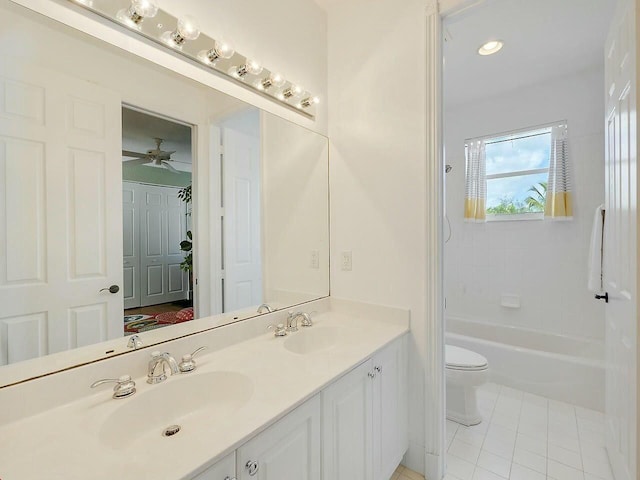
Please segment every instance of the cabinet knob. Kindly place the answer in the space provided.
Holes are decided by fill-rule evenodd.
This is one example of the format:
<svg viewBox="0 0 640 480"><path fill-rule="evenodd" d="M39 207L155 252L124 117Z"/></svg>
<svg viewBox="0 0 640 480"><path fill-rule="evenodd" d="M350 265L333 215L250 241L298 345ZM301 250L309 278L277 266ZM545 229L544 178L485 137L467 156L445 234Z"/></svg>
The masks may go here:
<svg viewBox="0 0 640 480"><path fill-rule="evenodd" d="M376 376L377 375L373 372L369 372L368 374L369 378L374 379Z"/></svg>
<svg viewBox="0 0 640 480"><path fill-rule="evenodd" d="M255 476L259 469L259 465L258 462L249 460L246 464L246 469L247 469L250 476Z"/></svg>
<svg viewBox="0 0 640 480"><path fill-rule="evenodd" d="M377 373L381 373L382 371L382 366L375 366L374 369Z"/></svg>

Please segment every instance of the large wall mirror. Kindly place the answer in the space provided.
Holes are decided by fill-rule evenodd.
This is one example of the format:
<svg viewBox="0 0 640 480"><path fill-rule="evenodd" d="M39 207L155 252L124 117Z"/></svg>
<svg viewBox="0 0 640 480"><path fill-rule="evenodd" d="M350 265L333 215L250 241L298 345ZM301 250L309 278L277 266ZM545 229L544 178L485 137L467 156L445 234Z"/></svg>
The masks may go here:
<svg viewBox="0 0 640 480"><path fill-rule="evenodd" d="M273 309L285 309L329 295L328 140L322 136L5 0L0 2L0 142L0 387L52 371L126 352L127 337L137 333L146 346L257 315L262 303Z"/></svg>

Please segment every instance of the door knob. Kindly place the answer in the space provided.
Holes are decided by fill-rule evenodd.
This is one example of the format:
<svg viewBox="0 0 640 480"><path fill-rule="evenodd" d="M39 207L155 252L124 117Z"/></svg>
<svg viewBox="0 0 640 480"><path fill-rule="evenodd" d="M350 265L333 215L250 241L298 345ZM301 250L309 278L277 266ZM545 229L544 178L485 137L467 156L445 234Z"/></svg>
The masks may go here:
<svg viewBox="0 0 640 480"><path fill-rule="evenodd" d="M110 287L101 289L100 292L107 291L108 291L112 294L115 294L119 292L120 288L118 285L111 285Z"/></svg>

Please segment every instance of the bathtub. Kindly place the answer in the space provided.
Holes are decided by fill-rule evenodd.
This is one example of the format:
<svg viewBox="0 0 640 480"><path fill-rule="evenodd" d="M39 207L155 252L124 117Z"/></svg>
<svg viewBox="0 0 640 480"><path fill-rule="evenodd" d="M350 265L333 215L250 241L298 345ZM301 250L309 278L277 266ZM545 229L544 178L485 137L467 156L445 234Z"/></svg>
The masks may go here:
<svg viewBox="0 0 640 480"><path fill-rule="evenodd" d="M605 372L604 365L604 344L599 342L514 327L496 325L449 317L446 324L446 343L478 352L487 358L489 365L490 381L553 399L600 411L604 411Z"/></svg>

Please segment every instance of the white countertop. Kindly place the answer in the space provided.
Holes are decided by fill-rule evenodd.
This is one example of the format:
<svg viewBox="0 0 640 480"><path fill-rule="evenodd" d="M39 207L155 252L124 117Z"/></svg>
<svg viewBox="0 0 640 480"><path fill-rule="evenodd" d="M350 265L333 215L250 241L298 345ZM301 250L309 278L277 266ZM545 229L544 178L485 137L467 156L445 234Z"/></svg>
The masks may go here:
<svg viewBox="0 0 640 480"><path fill-rule="evenodd" d="M133 397L116 401L111 398L111 390L107 385L77 400L0 427L0 476L1 480L61 479L70 480L189 479L228 454L383 347L409 330L408 321L386 321L355 314L351 308L349 313L333 311L317 314L312 328L340 327L340 339L336 345L324 350L304 355L293 353L283 347L284 340L303 333L304 329L287 337L278 338L266 333L198 357L196 372L169 377L162 384L148 385L144 377L135 378L138 391ZM243 374L252 381L253 390L248 402L223 419L206 428L206 409L188 417L177 401L164 406L168 418L179 415L183 430L172 438L161 437L161 428L156 435L136 437L140 433L133 424L130 438L123 429L123 443L129 443L126 448L110 446L101 440L101 432L109 416L125 404L146 392L205 373L227 371ZM63 382L58 388L66 388Z"/></svg>

